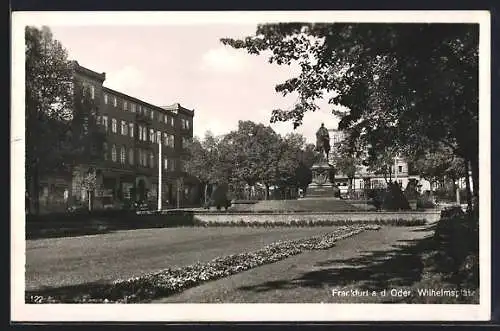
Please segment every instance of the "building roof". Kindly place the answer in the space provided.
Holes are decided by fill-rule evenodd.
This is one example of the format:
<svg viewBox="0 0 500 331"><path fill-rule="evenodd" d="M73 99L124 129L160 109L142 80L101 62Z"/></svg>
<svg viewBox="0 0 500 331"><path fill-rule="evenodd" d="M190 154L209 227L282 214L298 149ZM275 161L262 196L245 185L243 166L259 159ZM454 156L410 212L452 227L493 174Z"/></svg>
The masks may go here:
<svg viewBox="0 0 500 331"><path fill-rule="evenodd" d="M184 107L179 104L181 103L174 103L174 104L166 106L161 106L161 108L172 112L177 113L180 111L193 115L194 113L194 109L191 110Z"/></svg>
<svg viewBox="0 0 500 331"><path fill-rule="evenodd" d="M102 83L105 79L106 78L106 74L105 72L101 73L94 71L82 66L75 60L74 59L71 63L73 67L76 71L85 75L93 78L96 79Z"/></svg>
<svg viewBox="0 0 500 331"><path fill-rule="evenodd" d="M107 92L111 94L115 94L121 97L129 99L135 102L143 104L150 108L158 110L165 110L170 112L176 114L180 111L189 115L194 116L194 109L191 110L184 107L177 103L167 106L157 106L126 94L112 89L107 87L103 86L103 91ZM83 74L96 79L103 83L107 74L103 73L98 73L82 66L75 60L71 61L71 62L75 69L77 71Z"/></svg>

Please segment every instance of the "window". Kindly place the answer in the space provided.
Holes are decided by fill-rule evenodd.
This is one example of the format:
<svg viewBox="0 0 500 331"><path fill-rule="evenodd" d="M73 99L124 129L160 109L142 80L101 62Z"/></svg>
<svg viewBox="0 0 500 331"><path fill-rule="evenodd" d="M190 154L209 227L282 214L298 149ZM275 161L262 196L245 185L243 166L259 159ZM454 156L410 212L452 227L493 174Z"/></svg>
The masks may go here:
<svg viewBox="0 0 500 331"><path fill-rule="evenodd" d="M167 146L168 146L168 137L167 133L163 133L163 144Z"/></svg>
<svg viewBox="0 0 500 331"><path fill-rule="evenodd" d="M158 120L159 122L163 122L163 120L164 114L163 114L159 112L158 115Z"/></svg>
<svg viewBox="0 0 500 331"><path fill-rule="evenodd" d="M113 103L114 107L117 107L117 99L115 95L113 98Z"/></svg>
<svg viewBox="0 0 500 331"><path fill-rule="evenodd" d="M175 169L175 160L170 160L170 171L174 171Z"/></svg>
<svg viewBox="0 0 500 331"><path fill-rule="evenodd" d="M145 127L143 127L143 132L142 132L143 134L142 139L143 141L147 141L147 128Z"/></svg>
<svg viewBox="0 0 500 331"><path fill-rule="evenodd" d="M186 129L190 129L190 121L188 120L184 121L186 122Z"/></svg>
<svg viewBox="0 0 500 331"><path fill-rule="evenodd" d="M87 135L88 133L88 124L89 120L88 116L84 116L83 119L83 131L84 135Z"/></svg>
<svg viewBox="0 0 500 331"><path fill-rule="evenodd" d="M131 138L135 137L134 136L134 123L129 123L129 133Z"/></svg>
<svg viewBox="0 0 500 331"><path fill-rule="evenodd" d="M131 112L135 112L136 108L136 105L133 103L131 103L130 108Z"/></svg>
<svg viewBox="0 0 500 331"><path fill-rule="evenodd" d="M140 149L138 149L138 162L141 167L143 165L142 160L142 150Z"/></svg>
<svg viewBox="0 0 500 331"><path fill-rule="evenodd" d="M150 116L151 120L154 120L154 110L151 110L150 112Z"/></svg>
<svg viewBox="0 0 500 331"><path fill-rule="evenodd" d="M112 121L112 132L115 133L117 132L117 120L113 118Z"/></svg>
<svg viewBox="0 0 500 331"><path fill-rule="evenodd" d="M101 125L102 118L99 114L96 118L96 123L97 125Z"/></svg>
<svg viewBox="0 0 500 331"><path fill-rule="evenodd" d="M173 147L173 142L174 136L172 135L167 135L166 144L169 147Z"/></svg>
<svg viewBox="0 0 500 331"><path fill-rule="evenodd" d="M127 101L124 101L123 104L123 108L124 110L128 110L128 105Z"/></svg>
<svg viewBox="0 0 500 331"><path fill-rule="evenodd" d="M175 139L174 135L170 135L170 147L174 148L175 146Z"/></svg>
<svg viewBox="0 0 500 331"><path fill-rule="evenodd" d="M402 166L398 166L398 172L401 173L403 172L403 167Z"/></svg>
<svg viewBox="0 0 500 331"><path fill-rule="evenodd" d="M146 167L147 167L148 163L147 160L148 156L146 152L147 151L143 151L143 166Z"/></svg>
<svg viewBox="0 0 500 331"><path fill-rule="evenodd" d="M170 117L170 124L173 128L175 125L174 126L175 122L174 124L175 121L174 117Z"/></svg>
<svg viewBox="0 0 500 331"><path fill-rule="evenodd" d="M164 118L164 123L167 124L169 123L169 118L171 118L167 115L165 115Z"/></svg>
<svg viewBox="0 0 500 331"><path fill-rule="evenodd" d="M120 162L123 164L125 164L126 160L126 149L123 145L121 148L120 155Z"/></svg>
<svg viewBox="0 0 500 331"><path fill-rule="evenodd" d="M90 87L90 89L91 99L95 99L95 88L92 84Z"/></svg>
<svg viewBox="0 0 500 331"><path fill-rule="evenodd" d="M143 110L144 115L147 116L148 116L148 109L144 107Z"/></svg>
<svg viewBox="0 0 500 331"><path fill-rule="evenodd" d="M106 160L108 159L108 146L106 142L104 142L103 145L103 159Z"/></svg>
<svg viewBox="0 0 500 331"><path fill-rule="evenodd" d="M137 111L139 114L142 113L142 106L140 105L138 105Z"/></svg>
<svg viewBox="0 0 500 331"><path fill-rule="evenodd" d="M181 148L187 148L189 145L190 139L185 137L182 137L182 140L181 144L182 142Z"/></svg>
<svg viewBox="0 0 500 331"><path fill-rule="evenodd" d="M155 158L153 152L150 152L149 155L150 167L153 168L155 167Z"/></svg>
<svg viewBox="0 0 500 331"><path fill-rule="evenodd" d="M149 140L152 142L154 142L155 138L155 131L152 129L150 129L149 134Z"/></svg>
<svg viewBox="0 0 500 331"><path fill-rule="evenodd" d="M105 93L104 96L104 103L107 104L108 104L108 94Z"/></svg>
<svg viewBox="0 0 500 331"><path fill-rule="evenodd" d="M115 162L117 161L117 154L116 147L113 143L111 151L112 157L112 161Z"/></svg>
<svg viewBox="0 0 500 331"><path fill-rule="evenodd" d="M106 132L108 129L108 120L107 116L102 116L102 120L101 122L105 129Z"/></svg>
<svg viewBox="0 0 500 331"><path fill-rule="evenodd" d="M121 121L121 134L124 135L128 135L128 126L126 121Z"/></svg>
<svg viewBox="0 0 500 331"><path fill-rule="evenodd" d="M134 150L135 149L131 148L129 150L129 164L132 165L134 164Z"/></svg>
<svg viewBox="0 0 500 331"><path fill-rule="evenodd" d="M157 131L156 136L156 143L161 143L161 132L159 131Z"/></svg>
<svg viewBox="0 0 500 331"><path fill-rule="evenodd" d="M181 127L183 130L186 129L186 123L185 119L182 119L181 117Z"/></svg>

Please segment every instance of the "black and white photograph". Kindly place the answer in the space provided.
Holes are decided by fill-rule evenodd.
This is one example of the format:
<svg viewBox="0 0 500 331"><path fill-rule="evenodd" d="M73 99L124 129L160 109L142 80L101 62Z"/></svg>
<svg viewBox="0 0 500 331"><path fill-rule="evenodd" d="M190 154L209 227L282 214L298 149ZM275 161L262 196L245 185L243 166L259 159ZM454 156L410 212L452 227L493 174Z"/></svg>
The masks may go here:
<svg viewBox="0 0 500 331"><path fill-rule="evenodd" d="M490 219L490 17L488 11L258 12L225 12L14 12L12 16L11 199L12 272L12 319L22 321L234 321L487 320L490 316Z"/></svg>

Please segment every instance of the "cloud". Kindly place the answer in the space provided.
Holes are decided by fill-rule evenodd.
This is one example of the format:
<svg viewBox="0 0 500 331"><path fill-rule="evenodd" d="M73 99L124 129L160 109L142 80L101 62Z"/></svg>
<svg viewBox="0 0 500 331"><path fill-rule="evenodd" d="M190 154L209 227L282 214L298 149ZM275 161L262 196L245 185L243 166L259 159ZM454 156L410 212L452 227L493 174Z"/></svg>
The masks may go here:
<svg viewBox="0 0 500 331"><path fill-rule="evenodd" d="M230 73L235 73L244 71L248 67L249 61L249 55L240 51L235 50L228 47L217 47L209 50L202 55L201 64L200 68L205 71L221 72Z"/></svg>
<svg viewBox="0 0 500 331"><path fill-rule="evenodd" d="M137 95L136 91L142 87L146 80L143 72L134 66L128 65L116 71L111 72L106 74L106 78L105 85L111 88L127 94Z"/></svg>

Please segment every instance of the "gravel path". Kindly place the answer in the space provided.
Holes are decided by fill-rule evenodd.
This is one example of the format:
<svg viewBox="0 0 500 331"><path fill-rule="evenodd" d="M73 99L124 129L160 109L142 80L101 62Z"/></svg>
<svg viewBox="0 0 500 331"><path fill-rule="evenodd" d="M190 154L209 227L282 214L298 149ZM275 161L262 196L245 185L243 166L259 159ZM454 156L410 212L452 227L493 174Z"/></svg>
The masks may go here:
<svg viewBox="0 0 500 331"><path fill-rule="evenodd" d="M318 303L322 302L341 303L376 303L397 300L401 297L390 297L390 289L396 290L408 287L419 279L422 266L418 255L409 248L417 241L432 234L427 225L422 227L384 227L377 231L367 231L352 237L339 241L334 248L323 251L308 251L273 264L263 266L222 279L206 283L190 289L176 295L153 301L157 303ZM388 296L371 296L373 289L378 293L384 289L388 290ZM332 290L344 291L332 295ZM392 292L397 296L403 292Z"/></svg>
<svg viewBox="0 0 500 331"><path fill-rule="evenodd" d="M132 277L174 266L179 266L208 261L217 257L259 249L266 245L277 241L304 238L331 231L329 227L307 228L228 228L168 228L122 231L113 233L76 237L26 240L26 290L73 285L91 282L105 282Z"/></svg>

